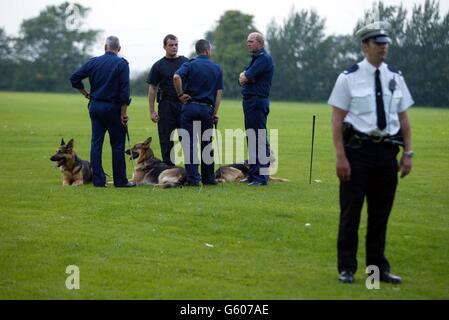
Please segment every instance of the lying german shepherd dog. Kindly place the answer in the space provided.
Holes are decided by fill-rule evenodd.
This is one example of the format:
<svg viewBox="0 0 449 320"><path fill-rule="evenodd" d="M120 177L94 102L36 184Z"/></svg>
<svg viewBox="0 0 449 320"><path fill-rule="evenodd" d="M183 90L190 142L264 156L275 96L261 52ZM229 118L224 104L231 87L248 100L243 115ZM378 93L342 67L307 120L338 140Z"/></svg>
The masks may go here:
<svg viewBox="0 0 449 320"><path fill-rule="evenodd" d="M74 144L74 140L72 138L66 145L62 138L59 148L55 154L49 160L56 162L56 166L60 168L63 176L63 186L76 186L92 182L92 169L90 164L88 161L80 159L76 154L73 148Z"/></svg>
<svg viewBox="0 0 449 320"><path fill-rule="evenodd" d="M244 181L248 179L249 171L249 164L247 160L242 163L235 163L230 165L222 166L215 172L215 177L217 181L222 182L237 182ZM274 152L270 147L270 164L269 171L271 172L277 160L275 156ZM274 177L270 175L269 177L269 181L280 182L288 182L291 180L280 178Z"/></svg>
<svg viewBox="0 0 449 320"><path fill-rule="evenodd" d="M132 180L136 185L154 185L166 188L182 186L186 180L186 172L184 168L182 168L166 164L159 159L155 157L154 153L150 146L152 139L150 136L145 142L134 145L131 150L126 150L125 153L129 155L132 160L136 159L136 165Z"/></svg>

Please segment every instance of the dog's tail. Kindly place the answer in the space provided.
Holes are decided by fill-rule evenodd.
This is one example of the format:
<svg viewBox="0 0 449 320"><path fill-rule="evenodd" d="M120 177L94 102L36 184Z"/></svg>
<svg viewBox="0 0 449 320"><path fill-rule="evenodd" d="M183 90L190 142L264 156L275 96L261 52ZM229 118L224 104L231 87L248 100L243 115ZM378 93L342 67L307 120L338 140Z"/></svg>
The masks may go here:
<svg viewBox="0 0 449 320"><path fill-rule="evenodd" d="M282 178L275 177L269 176L269 181L276 182L290 182L290 180Z"/></svg>

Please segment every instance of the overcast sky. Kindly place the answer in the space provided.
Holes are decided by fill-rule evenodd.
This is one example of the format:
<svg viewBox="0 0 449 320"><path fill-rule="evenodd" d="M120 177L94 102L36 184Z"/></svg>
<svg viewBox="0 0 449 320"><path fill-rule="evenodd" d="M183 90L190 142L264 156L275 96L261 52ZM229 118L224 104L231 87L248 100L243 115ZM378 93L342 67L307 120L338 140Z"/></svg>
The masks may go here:
<svg viewBox="0 0 449 320"><path fill-rule="evenodd" d="M122 47L122 53L130 63L130 67L133 73L147 69L156 61L163 56L162 39L167 33L174 33L179 39L179 54L188 56L193 50L193 45L195 41L203 37L205 32L213 28L222 14L227 10L238 10L254 16L255 26L264 33L269 23L274 19L278 24L282 23L293 7L298 11L304 9L315 9L320 16L326 18L326 34L350 34L359 18L363 16L363 12L373 7L373 0L278 0L274 1L252 0L161 0L154 1L132 0L79 0L75 2L91 8L87 23L83 28L91 28L104 30L104 36L115 35L121 39ZM7 35L17 35L23 19L34 17L48 5L58 4L64 2L59 0L0 0L0 27L5 28ZM384 4L395 5L402 3L407 8L411 10L415 4L423 4L426 0L384 0ZM442 15L449 11L449 0L440 0L440 11ZM94 54L98 55L102 53L102 45L100 42Z"/></svg>

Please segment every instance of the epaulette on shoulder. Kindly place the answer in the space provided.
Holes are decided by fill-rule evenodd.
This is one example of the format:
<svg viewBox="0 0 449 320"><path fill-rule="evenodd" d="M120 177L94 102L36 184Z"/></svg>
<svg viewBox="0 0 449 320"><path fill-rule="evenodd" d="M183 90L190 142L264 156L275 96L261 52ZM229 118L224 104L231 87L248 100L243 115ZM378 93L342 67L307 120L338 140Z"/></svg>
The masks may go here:
<svg viewBox="0 0 449 320"><path fill-rule="evenodd" d="M121 59L129 65L129 62L124 58Z"/></svg>
<svg viewBox="0 0 449 320"><path fill-rule="evenodd" d="M388 65L388 68L391 72L396 73L402 76L402 72L396 68L390 65Z"/></svg>
<svg viewBox="0 0 449 320"><path fill-rule="evenodd" d="M348 70L343 71L343 72L345 75L356 72L359 68L358 64L354 64L354 65L347 69Z"/></svg>

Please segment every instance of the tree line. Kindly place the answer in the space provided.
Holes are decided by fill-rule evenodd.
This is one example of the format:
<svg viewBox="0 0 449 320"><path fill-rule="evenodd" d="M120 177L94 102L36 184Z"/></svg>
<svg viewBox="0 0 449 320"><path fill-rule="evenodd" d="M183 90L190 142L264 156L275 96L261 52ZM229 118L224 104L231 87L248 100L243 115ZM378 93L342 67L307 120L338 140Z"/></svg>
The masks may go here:
<svg viewBox="0 0 449 320"><path fill-rule="evenodd" d="M272 20L265 33L267 46L274 60L275 68L271 99L285 101L326 101L339 74L363 58L360 43L354 35L356 30L373 19L376 14L390 23L392 42L387 62L402 71L416 104L420 105L449 107L449 32L449 12L440 17L440 3L436 0L426 0L425 5L417 5L409 12L401 5L388 7L380 1L373 10L366 11L360 18L349 35L325 35L326 21L314 10L292 10L282 24ZM58 6L48 6L38 17L25 20L21 26L19 37L15 38L8 37L0 28L0 70L10 76L0 79L0 90L39 91L66 91L71 90L67 80L71 72L87 59L100 34L100 30L69 30L65 24L67 2ZM225 98L240 98L240 88L237 81L238 75L251 60L245 43L248 32L259 31L254 25L254 16L237 11L227 11L221 16L216 25L203 36L213 44L213 60L221 65L225 79ZM146 95L148 88L146 81L148 70L131 81L132 95ZM86 18L89 9L79 5L81 18Z"/></svg>

